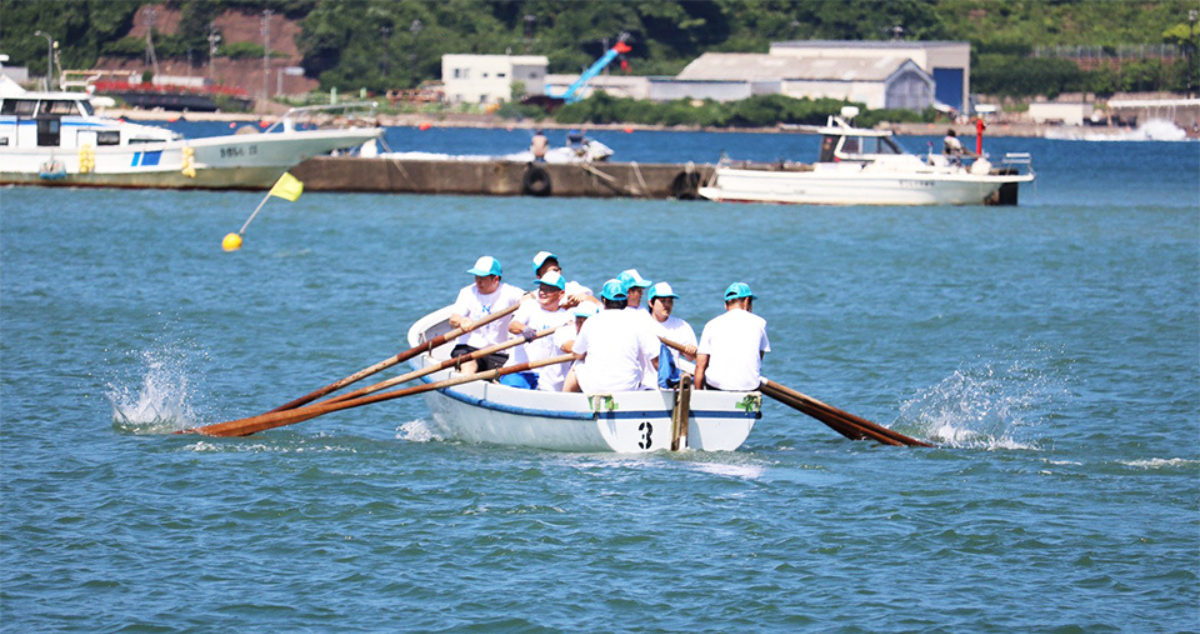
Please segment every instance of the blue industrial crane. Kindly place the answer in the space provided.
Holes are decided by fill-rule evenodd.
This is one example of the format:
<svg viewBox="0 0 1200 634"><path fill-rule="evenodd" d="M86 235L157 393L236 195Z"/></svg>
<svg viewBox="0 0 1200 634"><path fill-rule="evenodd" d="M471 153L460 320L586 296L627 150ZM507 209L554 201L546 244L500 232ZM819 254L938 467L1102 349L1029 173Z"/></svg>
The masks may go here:
<svg viewBox="0 0 1200 634"><path fill-rule="evenodd" d="M615 45L611 48L579 77L579 79L569 86L563 93L556 95L551 92L548 85L545 94L550 97L563 100L568 104L578 102L581 98L582 90L587 83L600 72L619 55L629 52L633 49L624 42L629 38L629 33L622 33Z"/></svg>

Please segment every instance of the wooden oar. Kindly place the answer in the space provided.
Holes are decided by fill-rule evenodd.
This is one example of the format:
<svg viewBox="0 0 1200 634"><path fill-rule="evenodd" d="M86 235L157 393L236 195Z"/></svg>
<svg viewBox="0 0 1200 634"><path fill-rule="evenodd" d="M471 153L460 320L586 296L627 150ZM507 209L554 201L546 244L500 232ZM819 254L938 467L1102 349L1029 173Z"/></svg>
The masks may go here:
<svg viewBox="0 0 1200 634"><path fill-rule="evenodd" d="M512 313L519 309L519 303L476 321L468 328L456 328L408 350L363 369L349 376L271 410L267 413L274 413L294 409L358 381L366 377L440 346L460 336Z"/></svg>
<svg viewBox="0 0 1200 634"><path fill-rule="evenodd" d="M246 419L214 424L181 432L215 436L244 436L270 429L302 422L329 413L450 387L474 381L495 379L502 376L560 363L566 363L574 360L574 355L568 354L546 359L452 378L436 382L344 401L322 403L286 411L270 413Z"/></svg>
<svg viewBox="0 0 1200 634"><path fill-rule="evenodd" d="M522 337L515 338L428 366L357 390L322 401L320 403L330 403L354 399L431 374L450 367L458 367L465 362L475 360L553 334L558 328L550 328L538 332L527 340Z"/></svg>
<svg viewBox="0 0 1200 634"><path fill-rule="evenodd" d="M764 378L760 388L762 393L822 422L844 436L856 440L869 438L881 443L896 446L914 446L933 447L934 445L905 435L834 407L782 385Z"/></svg>
<svg viewBox="0 0 1200 634"><path fill-rule="evenodd" d="M896 446L918 446L933 447L934 445L918 440L831 406L797 391L764 378L760 386L761 392L825 424L843 436L853 440L872 439L884 444ZM668 346L682 352L686 349L682 344L660 337L661 341Z"/></svg>

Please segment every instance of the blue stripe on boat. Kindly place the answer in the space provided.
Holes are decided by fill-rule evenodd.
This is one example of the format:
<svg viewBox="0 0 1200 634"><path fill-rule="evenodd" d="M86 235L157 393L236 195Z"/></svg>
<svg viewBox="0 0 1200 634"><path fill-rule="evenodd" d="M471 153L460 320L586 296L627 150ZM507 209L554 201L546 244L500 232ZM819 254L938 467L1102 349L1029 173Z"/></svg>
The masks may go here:
<svg viewBox="0 0 1200 634"><path fill-rule="evenodd" d="M455 400L477 406L486 409L515 414L567 420L594 420L598 418L606 420L637 419L668 417L672 415L672 410L614 411L604 411L597 414L590 412L571 412L556 410L542 410L506 405L472 397L451 391L449 387L437 391ZM707 411L692 410L689 415L694 418L732 418L761 419L761 412ZM427 377L420 377L421 381L428 384L433 381Z"/></svg>

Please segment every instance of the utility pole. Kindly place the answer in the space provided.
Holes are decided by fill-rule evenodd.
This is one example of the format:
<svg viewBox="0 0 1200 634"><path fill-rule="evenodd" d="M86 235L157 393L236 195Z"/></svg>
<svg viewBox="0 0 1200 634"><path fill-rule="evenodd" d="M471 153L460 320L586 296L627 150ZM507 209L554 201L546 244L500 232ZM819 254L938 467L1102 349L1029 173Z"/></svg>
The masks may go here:
<svg viewBox="0 0 1200 634"><path fill-rule="evenodd" d="M209 44L209 62L208 79L212 82L214 75L214 61L217 53L218 47L221 37L217 32L214 24L210 23L210 32L207 39Z"/></svg>
<svg viewBox="0 0 1200 634"><path fill-rule="evenodd" d="M147 54L152 67L153 74L156 78L159 73L159 68L152 40L152 32L156 24L156 20L157 14L156 9L152 7L147 12L147 25L146 38Z"/></svg>
<svg viewBox="0 0 1200 634"><path fill-rule="evenodd" d="M40 30L35 31L35 36L44 36L47 40L48 51L47 55L48 63L46 90L52 90L53 74L53 38L48 34Z"/></svg>
<svg viewBox="0 0 1200 634"><path fill-rule="evenodd" d="M525 28L525 52L527 55L531 53L532 37L532 32L534 23L536 20L536 16L527 14L524 16Z"/></svg>
<svg viewBox="0 0 1200 634"><path fill-rule="evenodd" d="M263 63L263 87L261 104L264 108L269 100L269 68L270 46L270 18L273 13L271 9L263 9L262 30L264 50Z"/></svg>
<svg viewBox="0 0 1200 634"><path fill-rule="evenodd" d="M389 36L392 31L391 27L387 26L381 26L380 31L382 42L382 73L386 88L387 79L389 71Z"/></svg>
<svg viewBox="0 0 1200 634"><path fill-rule="evenodd" d="M1188 45L1183 48L1187 54L1188 78L1187 92L1189 97L1194 97L1194 74L1196 59L1196 55L1200 46L1196 42L1196 23L1200 15L1200 11L1193 9L1188 11L1189 21L1189 40Z"/></svg>
<svg viewBox="0 0 1200 634"><path fill-rule="evenodd" d="M410 65L413 75L413 87L416 87L420 82L420 71L417 66L418 52L418 36L423 26L422 22L418 19L414 19L411 25L410 30L413 36L412 46L413 50L410 56Z"/></svg>

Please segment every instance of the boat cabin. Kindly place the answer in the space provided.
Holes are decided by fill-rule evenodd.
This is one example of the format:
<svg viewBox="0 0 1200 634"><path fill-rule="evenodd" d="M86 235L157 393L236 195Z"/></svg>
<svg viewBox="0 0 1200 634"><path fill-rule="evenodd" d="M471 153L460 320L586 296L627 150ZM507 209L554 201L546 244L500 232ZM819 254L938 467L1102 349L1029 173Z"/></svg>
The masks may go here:
<svg viewBox="0 0 1200 634"><path fill-rule="evenodd" d="M875 161L883 157L909 154L893 139L890 131L879 131L852 127L839 117L831 117L828 125L817 130L823 135L818 161L823 163L844 161L867 162Z"/></svg>
<svg viewBox="0 0 1200 634"><path fill-rule="evenodd" d="M23 92L0 94L0 147L47 147L76 148L88 145L95 147L171 141L182 137L168 130L97 117L88 95L80 93L60 92Z"/></svg>

